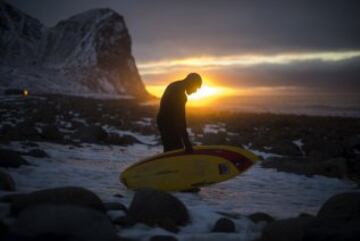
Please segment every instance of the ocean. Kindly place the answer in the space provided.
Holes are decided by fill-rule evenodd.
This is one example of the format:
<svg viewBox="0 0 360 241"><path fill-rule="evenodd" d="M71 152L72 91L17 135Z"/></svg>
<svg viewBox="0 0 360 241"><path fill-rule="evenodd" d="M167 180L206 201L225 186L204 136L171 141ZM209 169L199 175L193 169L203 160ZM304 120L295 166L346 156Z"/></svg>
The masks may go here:
<svg viewBox="0 0 360 241"><path fill-rule="evenodd" d="M278 96L231 96L223 97L211 100L210 105L206 108L213 108L219 110L227 110L245 112L268 113L294 114L303 115L332 116L360 117L360 95L353 94L351 95L336 95L296 95L288 96L284 95Z"/></svg>

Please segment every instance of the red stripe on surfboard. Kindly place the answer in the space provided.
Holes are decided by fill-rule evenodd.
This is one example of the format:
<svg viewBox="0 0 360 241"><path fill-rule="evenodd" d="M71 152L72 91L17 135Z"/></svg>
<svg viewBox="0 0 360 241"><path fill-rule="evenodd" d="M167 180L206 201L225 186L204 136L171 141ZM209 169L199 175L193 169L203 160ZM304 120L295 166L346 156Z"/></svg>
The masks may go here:
<svg viewBox="0 0 360 241"><path fill-rule="evenodd" d="M166 154L164 156L151 158L152 159L145 160L130 167L128 168L132 168L155 160L160 160L166 158L177 156L192 155L210 155L220 157L230 161L237 169L241 172L245 170L252 165L252 161L244 156L236 152L228 150L218 149L199 149L195 150L191 153L186 153L185 151ZM235 164L238 163L240 164L240 166Z"/></svg>

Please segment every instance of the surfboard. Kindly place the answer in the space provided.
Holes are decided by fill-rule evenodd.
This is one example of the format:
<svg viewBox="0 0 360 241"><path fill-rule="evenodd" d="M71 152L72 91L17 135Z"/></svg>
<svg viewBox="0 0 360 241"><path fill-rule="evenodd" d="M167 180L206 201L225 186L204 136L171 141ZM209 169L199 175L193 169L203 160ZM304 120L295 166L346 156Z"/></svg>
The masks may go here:
<svg viewBox="0 0 360 241"><path fill-rule="evenodd" d="M182 191L205 186L225 181L234 177L244 172L250 167L259 159L255 154L248 150L242 148L230 146L208 145L210 146L195 146L193 153L185 153L183 149L162 153L140 161L132 165L123 171L120 176L120 181L128 188L134 190L147 187L167 191Z"/></svg>

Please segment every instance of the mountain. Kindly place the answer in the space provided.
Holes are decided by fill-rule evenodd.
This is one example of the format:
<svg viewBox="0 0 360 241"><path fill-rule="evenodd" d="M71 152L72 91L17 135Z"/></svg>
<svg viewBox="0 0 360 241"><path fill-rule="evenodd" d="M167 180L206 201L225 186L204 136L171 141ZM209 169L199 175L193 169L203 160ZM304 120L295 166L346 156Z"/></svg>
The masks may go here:
<svg viewBox="0 0 360 241"><path fill-rule="evenodd" d="M136 64L131 52L131 38L122 16L110 9L93 9L61 21L54 27L46 27L38 20L26 14L9 4L2 1L0 1L0 88L26 88L34 93L99 93L129 95L138 98L146 98L150 96L147 92L137 69Z"/></svg>

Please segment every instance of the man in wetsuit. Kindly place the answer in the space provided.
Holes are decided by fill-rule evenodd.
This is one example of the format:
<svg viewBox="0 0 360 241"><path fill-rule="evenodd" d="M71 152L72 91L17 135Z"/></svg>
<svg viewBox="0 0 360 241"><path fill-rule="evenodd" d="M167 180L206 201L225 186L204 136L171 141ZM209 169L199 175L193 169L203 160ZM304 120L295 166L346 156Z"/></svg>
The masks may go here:
<svg viewBox="0 0 360 241"><path fill-rule="evenodd" d="M197 91L202 85L202 80L200 75L196 73L189 73L185 79L178 81L176 81L168 85L161 99L159 112L157 118L158 129L159 129L163 146L165 152L186 147L184 151L192 152L193 150L186 128L186 120L185 107L187 100L187 96Z"/></svg>

